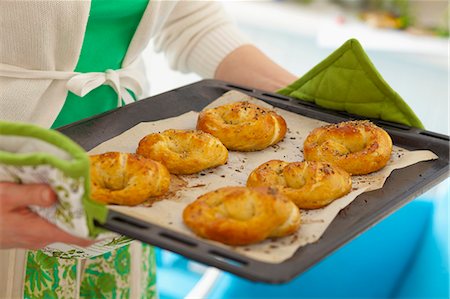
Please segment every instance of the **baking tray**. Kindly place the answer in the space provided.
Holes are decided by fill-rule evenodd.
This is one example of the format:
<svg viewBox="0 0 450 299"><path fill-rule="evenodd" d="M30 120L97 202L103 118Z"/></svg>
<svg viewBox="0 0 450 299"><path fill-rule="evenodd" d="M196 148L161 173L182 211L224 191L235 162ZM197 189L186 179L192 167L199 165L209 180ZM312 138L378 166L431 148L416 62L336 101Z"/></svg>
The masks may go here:
<svg viewBox="0 0 450 299"><path fill-rule="evenodd" d="M440 157L436 160L420 162L405 168L395 170L389 177L381 189L361 194L349 205L340 212L317 242L299 248L291 258L277 264L258 261L229 250L151 223L143 221L115 211L109 210L106 222L98 225L110 230L177 253L197 261L232 273L250 280L271 283L283 283L292 279L399 208L445 179L449 173L449 137L435 133L379 120L371 121L384 128L391 136L395 145L411 150L422 149L429 149ZM100 115L71 124L58 129L74 140L88 151L105 141L118 135L141 122L154 121L176 116L193 110L198 111L229 90L237 90L264 101L274 106L312 118L332 123L362 118L354 115L324 109L308 102L303 102L276 94L214 80L205 80L145 99Z"/></svg>

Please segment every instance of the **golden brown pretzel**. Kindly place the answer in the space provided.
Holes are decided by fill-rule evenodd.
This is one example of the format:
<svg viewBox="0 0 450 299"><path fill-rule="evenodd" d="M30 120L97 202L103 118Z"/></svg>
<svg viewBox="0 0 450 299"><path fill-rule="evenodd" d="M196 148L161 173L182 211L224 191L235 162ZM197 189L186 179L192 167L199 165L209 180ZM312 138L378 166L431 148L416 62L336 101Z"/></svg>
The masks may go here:
<svg viewBox="0 0 450 299"><path fill-rule="evenodd" d="M140 142L136 152L141 155L163 163L168 169L170 173L179 174L192 174L208 168L215 167L226 163L228 156L228 151L224 145L216 138L212 135L199 130L175 130L171 129L160 133L151 134L144 137Z"/></svg>
<svg viewBox="0 0 450 299"><path fill-rule="evenodd" d="M141 203L151 197L158 196L167 192L170 184L170 174L164 165L155 161L134 154L114 152L106 152L108 153L90 156L91 196L94 200L105 203L109 203L123 205L136 205Z"/></svg>
<svg viewBox="0 0 450 299"><path fill-rule="evenodd" d="M379 127L368 121L349 121L337 124L333 124L314 129L308 136L304 143L304 152L305 160L314 161L322 161L331 163L338 166L353 175L358 175L370 173L378 170L382 168L386 165L390 158L392 150L392 140L386 131Z"/></svg>
<svg viewBox="0 0 450 299"><path fill-rule="evenodd" d="M251 187L266 186L270 186L274 188L278 188L280 192L296 204L300 209L315 209L323 207L327 205L336 199L350 192L351 188L351 179L349 174L341 169L328 163L316 162L298 162L290 163L278 160L271 160L261 165L251 172L247 181L247 186Z"/></svg>
<svg viewBox="0 0 450 299"><path fill-rule="evenodd" d="M242 151L252 151L261 150L280 141L284 138L287 129L285 120L279 115L273 111L248 102L238 102L209 109L207 109L199 113L197 128L218 137L226 147L231 150Z"/></svg>
<svg viewBox="0 0 450 299"><path fill-rule="evenodd" d="M202 195L184 209L183 214L183 220L188 227L201 237L217 241L231 245L244 245L259 242L269 237L281 237L295 232L298 228L300 224L300 214L298 209L293 203L273 189L269 188L225 187Z"/></svg>

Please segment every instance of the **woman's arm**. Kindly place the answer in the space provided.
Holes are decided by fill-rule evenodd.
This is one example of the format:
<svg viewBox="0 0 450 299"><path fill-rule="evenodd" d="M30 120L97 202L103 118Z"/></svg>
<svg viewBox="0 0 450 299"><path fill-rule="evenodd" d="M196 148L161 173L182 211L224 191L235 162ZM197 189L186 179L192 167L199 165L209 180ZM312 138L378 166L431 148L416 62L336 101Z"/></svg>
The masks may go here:
<svg viewBox="0 0 450 299"><path fill-rule="evenodd" d="M170 8L171 12L163 24L161 30L155 37L155 48L157 52L164 51L172 68L184 72L192 71L204 78L214 78L234 83L269 91L275 91L295 81L297 77L291 74L270 59L253 45L250 40L239 31L226 13L220 2L212 1L180 1Z"/></svg>
<svg viewBox="0 0 450 299"><path fill-rule="evenodd" d="M298 78L277 64L269 58L266 55L253 45L243 45L233 51L224 58L217 68L214 77L216 79L223 80L231 83L240 84L259 89L273 92L284 87L293 82Z"/></svg>

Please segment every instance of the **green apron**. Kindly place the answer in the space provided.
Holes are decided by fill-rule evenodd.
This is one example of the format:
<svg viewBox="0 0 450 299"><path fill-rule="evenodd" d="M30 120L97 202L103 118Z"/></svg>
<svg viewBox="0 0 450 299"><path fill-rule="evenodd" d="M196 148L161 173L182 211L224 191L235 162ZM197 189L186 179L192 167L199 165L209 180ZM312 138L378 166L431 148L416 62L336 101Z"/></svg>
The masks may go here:
<svg viewBox="0 0 450 299"><path fill-rule="evenodd" d="M27 264L24 291L24 298L75 298L79 294L80 298L128 298L130 293L130 272L131 258L129 244L109 253L79 262L74 259L65 259L50 257L39 251L29 251L27 258ZM108 69L119 69L124 58L130 42L147 5L149 0L118 0L114 1L100 0L92 0L89 17L80 56L75 71L80 72L102 72ZM104 85L95 89L82 98L70 92L60 113L51 127L55 128L113 109L117 107L117 94L110 86ZM153 298L157 297L155 286L156 280L154 251L152 247L142 243L141 276L140 286L142 298ZM82 274L77 281L77 272Z"/></svg>
<svg viewBox="0 0 450 299"><path fill-rule="evenodd" d="M76 72L103 72L109 69L120 69L130 42L142 16L149 0L117 0L113 1L101 0L92 0L90 12L83 43L78 63L75 69ZM106 85L102 85L89 93L83 97L79 97L71 92L69 92L63 107L52 127L56 128L112 109L117 108L117 95L111 86Z"/></svg>

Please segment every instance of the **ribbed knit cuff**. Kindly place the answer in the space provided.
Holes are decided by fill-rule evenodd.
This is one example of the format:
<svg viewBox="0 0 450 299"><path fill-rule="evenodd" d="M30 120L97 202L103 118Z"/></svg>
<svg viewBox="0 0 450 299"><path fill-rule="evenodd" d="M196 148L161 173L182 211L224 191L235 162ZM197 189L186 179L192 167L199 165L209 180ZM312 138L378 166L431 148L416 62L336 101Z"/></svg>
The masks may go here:
<svg viewBox="0 0 450 299"><path fill-rule="evenodd" d="M227 23L208 32L198 43L193 51L191 52L187 63L190 70L192 70L204 78L213 78L216 70L220 63L226 56L239 47L245 44L250 44L249 39L244 36L233 24Z"/></svg>

